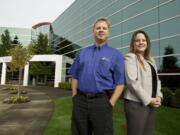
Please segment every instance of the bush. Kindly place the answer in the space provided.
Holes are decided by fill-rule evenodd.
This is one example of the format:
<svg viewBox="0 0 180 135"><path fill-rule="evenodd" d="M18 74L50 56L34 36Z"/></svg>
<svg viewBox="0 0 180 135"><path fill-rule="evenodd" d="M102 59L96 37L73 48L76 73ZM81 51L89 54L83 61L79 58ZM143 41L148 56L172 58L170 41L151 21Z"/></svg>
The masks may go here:
<svg viewBox="0 0 180 135"><path fill-rule="evenodd" d="M11 91L16 90L17 90L17 87L11 86L12 87L8 87L3 90L13 90Z"/></svg>
<svg viewBox="0 0 180 135"><path fill-rule="evenodd" d="M180 89L176 89L175 94L175 95L177 101L179 105L180 103Z"/></svg>
<svg viewBox="0 0 180 135"><path fill-rule="evenodd" d="M171 102L173 95L172 91L167 87L163 87L165 88L162 88L163 97L163 101L162 104L165 105L169 106L171 103Z"/></svg>
<svg viewBox="0 0 180 135"><path fill-rule="evenodd" d="M71 84L66 82L60 82L59 84L59 88L62 89L70 90L71 88Z"/></svg>
<svg viewBox="0 0 180 135"><path fill-rule="evenodd" d="M12 90L8 93L11 94L17 94L18 92L18 90ZM20 94L27 94L27 91L25 90L20 90Z"/></svg>
<svg viewBox="0 0 180 135"><path fill-rule="evenodd" d="M21 89L20 94L27 94L27 91L26 90L22 90Z"/></svg>
<svg viewBox="0 0 180 135"><path fill-rule="evenodd" d="M10 87L9 90L17 90L19 88L15 87Z"/></svg>
<svg viewBox="0 0 180 135"><path fill-rule="evenodd" d="M170 88L174 93L176 89L180 87L180 76L179 75L169 76L162 76L164 75L160 76L159 76L163 87L164 86ZM179 72L178 70L177 72Z"/></svg>
<svg viewBox="0 0 180 135"><path fill-rule="evenodd" d="M3 103L11 104L24 103L29 102L30 101L29 97L25 96L11 96L11 97L4 99Z"/></svg>
<svg viewBox="0 0 180 135"><path fill-rule="evenodd" d="M54 87L54 82L48 81L47 84L47 86Z"/></svg>

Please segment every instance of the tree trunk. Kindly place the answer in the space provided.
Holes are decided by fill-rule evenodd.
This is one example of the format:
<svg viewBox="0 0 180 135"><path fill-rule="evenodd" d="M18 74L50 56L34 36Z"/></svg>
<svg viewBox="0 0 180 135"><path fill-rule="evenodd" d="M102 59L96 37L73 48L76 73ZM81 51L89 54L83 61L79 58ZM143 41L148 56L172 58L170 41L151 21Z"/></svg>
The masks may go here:
<svg viewBox="0 0 180 135"><path fill-rule="evenodd" d="M32 86L36 86L36 81L35 77L33 77L32 82Z"/></svg>
<svg viewBox="0 0 180 135"><path fill-rule="evenodd" d="M36 81L38 85L39 79L39 77L38 74L36 78L38 79Z"/></svg>
<svg viewBox="0 0 180 135"><path fill-rule="evenodd" d="M44 78L44 83L47 84L47 75L45 75Z"/></svg>
<svg viewBox="0 0 180 135"><path fill-rule="evenodd" d="M18 91L18 98L20 95L20 89L21 81L22 73L22 69L19 69L19 78Z"/></svg>
<svg viewBox="0 0 180 135"><path fill-rule="evenodd" d="M11 77L11 83L13 86L13 80L14 72L12 70Z"/></svg>

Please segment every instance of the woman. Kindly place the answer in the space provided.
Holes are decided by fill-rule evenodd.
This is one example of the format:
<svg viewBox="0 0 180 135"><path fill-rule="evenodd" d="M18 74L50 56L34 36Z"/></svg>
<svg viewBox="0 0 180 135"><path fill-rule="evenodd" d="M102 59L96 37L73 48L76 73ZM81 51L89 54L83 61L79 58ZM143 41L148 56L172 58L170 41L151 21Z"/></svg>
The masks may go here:
<svg viewBox="0 0 180 135"><path fill-rule="evenodd" d="M152 57L150 51L150 40L147 34L143 30L139 30L135 32L134 33L131 40L130 49L130 53L127 54L125 58L125 63L127 86L124 94L125 102L125 113L127 121L127 135L152 135L153 131L154 124L155 118L155 108L160 107L161 103L162 94L160 90L161 89L160 82L157 75L157 70L155 64L155 62Z"/></svg>

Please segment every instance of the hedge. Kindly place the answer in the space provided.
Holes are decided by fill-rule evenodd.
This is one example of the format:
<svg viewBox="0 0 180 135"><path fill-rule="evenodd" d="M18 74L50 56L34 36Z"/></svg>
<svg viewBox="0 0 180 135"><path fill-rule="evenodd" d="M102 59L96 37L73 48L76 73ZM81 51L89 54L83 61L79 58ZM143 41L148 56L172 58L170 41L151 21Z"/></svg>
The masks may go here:
<svg viewBox="0 0 180 135"><path fill-rule="evenodd" d="M170 105L171 105L172 98L173 96L173 92L167 87L163 87L161 91L162 91L163 95L163 100L162 104L165 105L169 106Z"/></svg>
<svg viewBox="0 0 180 135"><path fill-rule="evenodd" d="M59 88L62 89L70 90L71 88L71 83L64 82L60 82L59 84Z"/></svg>

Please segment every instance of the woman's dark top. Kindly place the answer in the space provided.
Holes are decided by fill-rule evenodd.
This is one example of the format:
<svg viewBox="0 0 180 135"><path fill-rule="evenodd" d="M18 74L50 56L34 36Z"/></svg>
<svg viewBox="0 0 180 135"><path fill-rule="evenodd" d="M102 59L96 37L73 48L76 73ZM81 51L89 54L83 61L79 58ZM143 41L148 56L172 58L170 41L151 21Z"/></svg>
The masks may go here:
<svg viewBox="0 0 180 135"><path fill-rule="evenodd" d="M153 66L149 63L150 67L151 67L152 81L152 96L153 98L156 97L157 89L157 75L155 70Z"/></svg>

